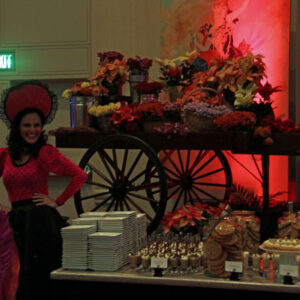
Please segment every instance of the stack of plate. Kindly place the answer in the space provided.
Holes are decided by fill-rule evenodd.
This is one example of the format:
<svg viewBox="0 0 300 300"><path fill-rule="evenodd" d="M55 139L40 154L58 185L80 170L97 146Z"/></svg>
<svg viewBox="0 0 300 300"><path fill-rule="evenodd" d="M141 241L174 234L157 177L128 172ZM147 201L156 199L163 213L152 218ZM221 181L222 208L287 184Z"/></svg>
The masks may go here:
<svg viewBox="0 0 300 300"><path fill-rule="evenodd" d="M139 250L145 246L146 245L147 237L147 228L146 219L146 215L142 213L138 213L136 218L137 228L137 233L136 237L137 239L138 249L136 250Z"/></svg>
<svg viewBox="0 0 300 300"><path fill-rule="evenodd" d="M129 250L134 252L135 251L137 250L137 244L136 240L137 234L137 229L136 218L137 212L135 211L116 211L112 212L108 212L107 214L107 217L126 217L128 218L129 234Z"/></svg>
<svg viewBox="0 0 300 300"><path fill-rule="evenodd" d="M98 218L94 217L85 217L81 218L77 218L72 220L72 225L95 225L96 227L96 231L98 231L98 224L99 216Z"/></svg>
<svg viewBox="0 0 300 300"><path fill-rule="evenodd" d="M87 212L80 214L80 218L84 218L97 217L105 217L107 214L107 212Z"/></svg>
<svg viewBox="0 0 300 300"><path fill-rule="evenodd" d="M122 234L118 233L104 232L97 232L89 235L89 242L88 263L89 269L96 271L115 271L122 266L121 257L121 238Z"/></svg>
<svg viewBox="0 0 300 300"><path fill-rule="evenodd" d="M61 231L63 242L63 247L62 264L63 268L68 269L73 269L84 270L88 269L88 236L96 231L96 225L72 225L67 227L62 228Z"/></svg>
<svg viewBox="0 0 300 300"><path fill-rule="evenodd" d="M128 221L128 217L105 217L103 218L99 218L98 224L100 233L101 232L109 232L120 233L122 234L121 239L121 261L122 265L124 265L128 263L128 256L130 252L129 241L129 232L130 230Z"/></svg>

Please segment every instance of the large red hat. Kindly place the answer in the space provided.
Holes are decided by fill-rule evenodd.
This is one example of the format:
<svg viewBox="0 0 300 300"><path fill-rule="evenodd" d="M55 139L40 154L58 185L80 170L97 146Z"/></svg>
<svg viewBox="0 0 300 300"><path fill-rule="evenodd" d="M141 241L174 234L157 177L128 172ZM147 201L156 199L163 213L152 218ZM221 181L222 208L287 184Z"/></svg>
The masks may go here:
<svg viewBox="0 0 300 300"><path fill-rule="evenodd" d="M37 81L27 81L15 86L8 89L3 93L1 106L2 114L1 116L4 122L10 127L10 123L14 120L18 113L25 109L31 108L38 109L45 116L46 124L53 120L55 112L57 107L56 96L44 85Z"/></svg>

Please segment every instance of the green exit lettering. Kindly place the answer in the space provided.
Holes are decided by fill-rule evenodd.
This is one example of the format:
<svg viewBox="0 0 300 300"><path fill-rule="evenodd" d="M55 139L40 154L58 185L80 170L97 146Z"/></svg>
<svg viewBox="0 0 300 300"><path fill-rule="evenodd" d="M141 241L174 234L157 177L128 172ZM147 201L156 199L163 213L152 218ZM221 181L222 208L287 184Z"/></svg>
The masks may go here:
<svg viewBox="0 0 300 300"><path fill-rule="evenodd" d="M9 70L13 69L13 55L11 54L0 54L0 70Z"/></svg>

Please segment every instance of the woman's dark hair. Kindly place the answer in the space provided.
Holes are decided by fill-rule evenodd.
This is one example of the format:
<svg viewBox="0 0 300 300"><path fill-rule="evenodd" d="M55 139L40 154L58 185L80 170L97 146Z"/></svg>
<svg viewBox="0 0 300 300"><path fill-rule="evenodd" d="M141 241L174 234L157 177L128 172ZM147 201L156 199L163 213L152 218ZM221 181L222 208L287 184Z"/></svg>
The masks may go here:
<svg viewBox="0 0 300 300"><path fill-rule="evenodd" d="M7 139L8 149L9 147L10 157L14 160L20 158L22 151L26 150L26 152L31 154L32 156L37 157L39 153L40 148L45 145L47 141L47 137L43 130L39 138L35 144L29 144L21 137L20 132L20 125L22 120L25 115L32 113L36 113L40 117L41 121L43 127L45 123L45 118L43 114L40 110L33 108L28 108L18 113L14 120L11 124L11 129L9 135Z"/></svg>

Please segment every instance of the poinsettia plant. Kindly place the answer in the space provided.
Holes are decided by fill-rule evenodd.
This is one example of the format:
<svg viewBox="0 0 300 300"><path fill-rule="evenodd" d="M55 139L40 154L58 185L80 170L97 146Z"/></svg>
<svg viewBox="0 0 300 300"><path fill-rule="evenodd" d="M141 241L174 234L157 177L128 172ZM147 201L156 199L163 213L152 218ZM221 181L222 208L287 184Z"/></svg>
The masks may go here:
<svg viewBox="0 0 300 300"><path fill-rule="evenodd" d="M140 75L142 74L147 75L151 66L152 66L152 59L146 58L142 58L138 56L134 57L136 58L128 58L127 60L127 64L129 72L133 75Z"/></svg>
<svg viewBox="0 0 300 300"><path fill-rule="evenodd" d="M151 82L145 81L146 82L141 82L135 85L134 88L139 94L159 94L162 89L164 86L164 84L160 82L156 81Z"/></svg>
<svg viewBox="0 0 300 300"><path fill-rule="evenodd" d="M198 203L194 205L186 205L172 212L168 212L163 218L161 224L165 233L167 233L171 230L177 232L187 232L191 230L195 232L198 232L200 228L204 226L209 220L212 217L218 218L224 209L225 205L222 204L217 207L207 205L207 204Z"/></svg>
<svg viewBox="0 0 300 300"><path fill-rule="evenodd" d="M156 101L152 101L148 102L145 102L140 104L136 106L135 111L135 113L139 115L143 120L163 120L164 118L164 108L162 104L160 102Z"/></svg>

